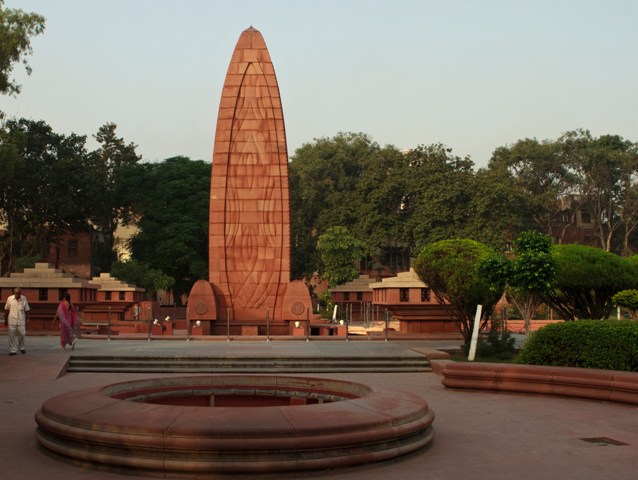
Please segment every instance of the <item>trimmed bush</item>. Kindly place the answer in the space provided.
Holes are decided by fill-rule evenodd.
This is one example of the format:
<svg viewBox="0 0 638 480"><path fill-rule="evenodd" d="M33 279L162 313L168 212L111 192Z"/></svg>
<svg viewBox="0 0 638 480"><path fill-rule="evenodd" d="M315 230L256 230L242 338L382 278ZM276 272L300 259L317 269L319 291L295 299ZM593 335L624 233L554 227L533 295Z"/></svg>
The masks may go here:
<svg viewBox="0 0 638 480"><path fill-rule="evenodd" d="M638 320L638 290L632 289L624 290L617 293L612 297L612 301L618 306L627 308L630 312L631 316L634 320Z"/></svg>
<svg viewBox="0 0 638 480"><path fill-rule="evenodd" d="M638 371L638 322L632 321L617 321L581 320L573 322L567 322L547 325L531 335L516 359L516 363L539 365L604 369L626 371Z"/></svg>
<svg viewBox="0 0 638 480"><path fill-rule="evenodd" d="M514 357L516 352L515 345L515 340L509 332L501 332L499 322L493 322L490 329L489 333L485 339L479 337L476 350L476 357L481 361L488 359L510 360ZM462 346L462 351L465 356L469 354L470 345L466 344Z"/></svg>

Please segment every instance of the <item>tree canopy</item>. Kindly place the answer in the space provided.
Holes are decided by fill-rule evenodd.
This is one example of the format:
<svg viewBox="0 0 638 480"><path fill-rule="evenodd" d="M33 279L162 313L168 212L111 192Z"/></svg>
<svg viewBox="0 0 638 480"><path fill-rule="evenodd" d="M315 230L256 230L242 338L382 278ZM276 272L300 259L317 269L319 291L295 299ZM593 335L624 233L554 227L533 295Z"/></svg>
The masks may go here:
<svg viewBox="0 0 638 480"><path fill-rule="evenodd" d="M355 262L361 257L363 250L363 244L351 236L346 227L336 226L328 228L319 238L318 248L321 260L321 268L320 273L321 277L327 280L330 287L333 287L345 283L354 279L358 276L358 271L355 267Z"/></svg>
<svg viewBox="0 0 638 480"><path fill-rule="evenodd" d="M638 320L638 289L628 289L626 290L622 290L617 293L612 297L612 301L619 307L623 307L628 309L632 318L635 320Z"/></svg>
<svg viewBox="0 0 638 480"><path fill-rule="evenodd" d="M545 233L557 243L573 242L573 232L584 225L591 229L594 241L604 250L630 256L638 238L638 144L613 134L594 137L588 130L576 129L551 140L523 139L495 149L487 167L475 172L472 159L455 155L450 147L436 143L401 151L392 145L381 146L365 133L340 133L331 138L318 138L296 150L290 161L289 172L291 210L291 271L293 278L311 277L316 271L332 272L319 244L329 245L336 227L343 227L366 269L391 274L409 268L409 260L425 246L460 237L469 237L503 253L518 249L514 239L523 231L532 229ZM86 135L58 135L43 121L12 119L0 124L0 218L6 226L6 234L0 238L0 259L3 271L14 271L20 257L37 258L64 232L97 230L96 266L99 271L108 271L114 261L114 232L119 223L135 223L141 230L131 244L138 260L175 278L176 291L186 291L191 282L206 275L206 237L210 166L179 156L157 164L142 164L135 145L116 135L116 123L105 123L94 136L100 146L96 151L86 151ZM28 57L32 52L32 39L44 32L45 20L41 15L8 8L0 1L0 94L18 95L21 87L11 78L15 64L22 63L30 75ZM510 289L533 291L530 272L545 265L545 255L521 253L519 248L513 268L498 258L493 268L511 268ZM516 287L516 269L529 273ZM553 257L564 261L568 251L556 250ZM587 315L605 313L585 308Z"/></svg>
<svg viewBox="0 0 638 480"><path fill-rule="evenodd" d="M357 185L371 158L379 151L380 147L364 134L340 133L332 139L322 138L311 144L305 144L296 151L289 164L291 224L291 245L293 249L291 271L293 278L311 277L320 268L320 260L317 248L318 238L331 226L347 226L354 235L358 237L353 227L356 222L359 203L355 200Z"/></svg>
<svg viewBox="0 0 638 480"><path fill-rule="evenodd" d="M569 238L569 232L584 224L591 227L594 238L603 249L630 255L630 238L638 225L638 145L617 135L603 135L595 139L588 130L579 129L567 132L555 140L522 139L510 146L500 147L495 150L488 166L490 170L506 171L511 177L513 183L525 196L525 217L531 219L534 228L556 239L558 243L568 243L575 240Z"/></svg>
<svg viewBox="0 0 638 480"><path fill-rule="evenodd" d="M211 164L203 161L195 161L185 157L172 157L160 163L151 163L127 166L120 179L120 188L128 192L128 199L135 215L133 221L140 231L131 240L132 255L134 259L175 279L174 290L176 300L182 293L188 293L194 281L208 277L208 240L209 196Z"/></svg>
<svg viewBox="0 0 638 480"><path fill-rule="evenodd" d="M319 238L329 227L344 226L363 246L368 269L383 270L392 275L409 267L409 263L398 259L413 257L423 245L440 240L473 235L498 248L505 248L507 243L503 238L512 238L522 223L522 193L509 187L499 174L483 173L479 182L474 174L472 160L454 155L450 148L440 144L422 145L408 151L401 151L390 145L381 147L364 134L341 133L334 137L318 139L297 149L289 164L290 175L292 234L292 272L294 278L309 277L319 270L320 264L317 248Z"/></svg>
<svg viewBox="0 0 638 480"><path fill-rule="evenodd" d="M543 302L543 296L552 288L555 277L555 264L552 254L552 242L550 237L537 231L524 231L514 241L514 247L511 258L500 255L490 257L480 265L480 273L496 282L503 281L506 285L507 299L517 307L523 317L525 326L525 333L529 334L531 321L535 311Z"/></svg>
<svg viewBox="0 0 638 480"><path fill-rule="evenodd" d="M26 57L32 52L31 38L44 32L45 26L45 18L37 13L27 13L19 9L9 9L4 6L4 0L0 0L0 94L16 95L20 93L21 86L11 79L11 75L15 63L22 62L28 74L32 73L31 68Z"/></svg>
<svg viewBox="0 0 638 480"><path fill-rule="evenodd" d="M123 138L117 136L115 123L109 122L100 127L94 137L100 146L97 150L91 153L91 160L95 176L94 180L101 187L100 202L97 209L95 222L98 226L103 236L104 242L99 257L99 268L106 272L116 259L114 245L115 231L120 223L130 220L132 213L127 189L123 187L126 183L126 177L131 170L130 167L135 166L142 159L136 152L136 145L131 142L127 143Z"/></svg>
<svg viewBox="0 0 638 480"><path fill-rule="evenodd" d="M8 271L13 270L14 260L21 256L39 257L52 243L57 246L56 239L64 232L88 231L88 222L99 208L100 201L99 188L91 175L92 166L85 145L86 137L73 134L66 136L55 133L44 121L9 120L6 124L4 141L0 143L0 167L4 173L0 177L0 216L7 226L8 234L0 239L3 263Z"/></svg>
<svg viewBox="0 0 638 480"><path fill-rule="evenodd" d="M609 316L614 306L613 297L619 291L638 287L638 266L631 261L614 254L598 248L574 244L554 245L552 250L556 271L556 277L553 283L552 288L542 294L543 300L558 312L565 320L588 319L603 319Z"/></svg>
<svg viewBox="0 0 638 480"><path fill-rule="evenodd" d="M505 283L503 279L497 277L489 278L482 274L480 270L481 264L494 255L494 251L485 245L470 239L454 239L435 242L424 247L415 262L414 267L416 272L432 291L439 302L448 303L452 307L454 314L454 319L466 343L469 344L474 323L477 305L482 305L482 311L480 328L483 329L496 304L502 295Z"/></svg>
<svg viewBox="0 0 638 480"><path fill-rule="evenodd" d="M116 262L113 264L110 272L112 276L128 283L145 289L145 294L147 298L154 298L158 290L170 290L176 281L159 270L151 268L148 264L138 262L134 260L120 262Z"/></svg>
<svg viewBox="0 0 638 480"><path fill-rule="evenodd" d="M97 271L108 271L114 258L112 244L113 232L118 222L125 217L121 201L115 193L118 180L111 178L109 171L118 172L121 167L108 169L102 149L92 152L86 150L86 137L75 134L65 135L55 133L46 122L21 119L11 119L6 122L0 136L0 167L4 173L0 177L0 218L5 222L8 234L0 239L0 249L4 270L13 271L16 257L27 256L37 258L49 251L49 246L54 245L56 252L55 267L58 261L59 235L68 232L88 232L95 228L105 241L101 249L95 247ZM139 158L131 152L135 149L129 145L122 147L133 165ZM108 123L105 127L114 134L116 126ZM124 141L117 139L115 143Z"/></svg>
<svg viewBox="0 0 638 480"><path fill-rule="evenodd" d="M472 160L455 155L449 147L439 144L421 145L411 150L400 150L391 145L380 146L364 133L344 133L312 141L296 151L289 164L291 211L291 270L293 278L309 277L315 273L328 271L319 251L320 237L334 227L343 227L360 247L360 269L390 275L409 269L409 261L426 245L463 236L479 241L499 252L511 255L520 232L532 229L546 233L557 243L566 243L570 229L586 224L602 248L629 255L638 233L638 183L636 145L612 134L594 138L587 131L575 130L553 140L526 139L496 149L488 166L475 172ZM14 270L20 257L33 258L48 252L61 232L94 231L97 273L109 270L114 259L113 242L115 228L120 222L135 224L142 229L132 243L135 259L174 278L176 292L186 292L193 281L207 275L207 238L210 165L180 157L153 164L143 163L134 144L119 137L115 123L105 123L95 135L100 148L87 152L86 136L57 134L43 121L10 119L0 128L0 217L6 225L6 233L0 240L3 272Z"/></svg>

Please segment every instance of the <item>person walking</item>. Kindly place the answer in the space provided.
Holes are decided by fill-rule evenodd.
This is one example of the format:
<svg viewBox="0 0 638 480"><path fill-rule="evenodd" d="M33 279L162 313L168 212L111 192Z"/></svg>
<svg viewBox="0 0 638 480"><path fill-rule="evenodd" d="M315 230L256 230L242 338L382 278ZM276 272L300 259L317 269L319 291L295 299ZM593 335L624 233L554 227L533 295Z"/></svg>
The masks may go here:
<svg viewBox="0 0 638 480"><path fill-rule="evenodd" d="M14 295L9 296L5 305L5 325L8 325L9 355L16 355L18 348L22 354L26 354L25 346L26 330L26 325L29 321L29 313L30 307L25 296L22 295L22 291L20 287L14 288ZM18 342L16 345L16 336L18 336Z"/></svg>
<svg viewBox="0 0 638 480"><path fill-rule="evenodd" d="M66 349L66 345L70 345L72 350L74 349L77 339L77 317L75 308L71 302L70 294L66 293L63 298L58 307L54 319L57 318L59 320L60 340L61 349Z"/></svg>

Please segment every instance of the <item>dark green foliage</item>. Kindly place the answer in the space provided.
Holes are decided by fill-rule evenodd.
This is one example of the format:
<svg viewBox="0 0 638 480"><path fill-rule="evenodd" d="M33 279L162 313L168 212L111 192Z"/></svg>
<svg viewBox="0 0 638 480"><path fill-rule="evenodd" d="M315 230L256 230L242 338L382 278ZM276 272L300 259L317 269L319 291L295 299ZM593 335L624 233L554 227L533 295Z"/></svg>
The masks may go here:
<svg viewBox="0 0 638 480"><path fill-rule="evenodd" d="M574 322L567 322L547 325L531 335L517 358L517 363L541 365L604 369L630 371L638 371L638 322L632 321L615 321L581 320Z"/></svg>
<svg viewBox="0 0 638 480"><path fill-rule="evenodd" d="M334 287L352 280L358 277L358 271L355 267L355 261L361 257L363 252L363 245L353 237L349 233L347 228L339 226L327 228L326 232L319 237L318 249L321 260L321 265L320 274L321 278L327 280L330 287Z"/></svg>
<svg viewBox="0 0 638 480"><path fill-rule="evenodd" d="M528 334L530 329L530 323L534 313L542 302L542 296L551 289L556 275L555 263L552 254L552 242L550 237L537 231L524 231L514 241L514 257L511 261L511 265L507 281L507 298L516 305L525 320L525 333Z"/></svg>
<svg viewBox="0 0 638 480"><path fill-rule="evenodd" d="M576 181L574 174L570 169L567 160L561 153L560 145L554 141L539 141L535 139L525 138L510 146L500 147L495 150L489 164L489 170L507 170L511 176L513 185L524 195L524 209L526 213L525 217L534 224L535 228L548 234L552 235L552 228L562 209L560 199L569 194Z"/></svg>
<svg viewBox="0 0 638 480"><path fill-rule="evenodd" d="M535 228L557 238L557 243L564 243L570 230L578 227L579 220L585 213L593 228L593 238L603 250L630 253L630 235L638 226L638 144L628 141L617 135L605 135L595 138L587 130L579 129L564 134L555 140L522 139L510 146L496 148L489 163L489 170L507 171L512 180L511 185L525 193L523 218L533 221Z"/></svg>
<svg viewBox="0 0 638 480"><path fill-rule="evenodd" d="M129 221L132 213L128 204L129 198L123 186L128 172L140 162L141 158L136 152L136 144L128 143L116 134L117 124L109 122L100 127L94 137L101 147L90 155L95 167L95 183L100 186L100 201L96 210L97 220L93 220L103 235L105 243L104 252L99 258L98 269L108 271L115 258L114 243L115 231L119 223Z"/></svg>
<svg viewBox="0 0 638 480"><path fill-rule="evenodd" d="M43 260L39 257L35 257L23 256L15 259L15 272L22 272L26 268L33 268L36 262L40 262Z"/></svg>
<svg viewBox="0 0 638 480"><path fill-rule="evenodd" d="M419 276L431 289L437 299L441 302L448 302L453 309L455 321L467 345L470 339L477 305L482 305L481 329L483 328L495 305L502 295L504 288L504 281L498 278L494 279L485 277L480 271L480 265L486 260L494 255L494 250L478 242L467 239L455 239L436 242L425 247L415 262L414 269Z"/></svg>
<svg viewBox="0 0 638 480"><path fill-rule="evenodd" d="M511 360L515 354L515 340L508 331L502 331L498 322L493 322L487 337L483 338L479 337L477 344L476 356L479 360L488 359ZM469 351L469 345L463 345L463 352L466 356Z"/></svg>
<svg viewBox="0 0 638 480"><path fill-rule="evenodd" d="M136 224L140 229L131 242L132 252L135 259L152 267L175 279L174 291L176 300L182 293L188 293L196 280L208 278L208 242L209 200L211 164L201 161L195 161L185 157L174 157L159 163L128 166L120 181L121 187L128 186L128 199L137 217Z"/></svg>
<svg viewBox="0 0 638 480"><path fill-rule="evenodd" d="M638 145L617 135L603 135L595 139L587 130L580 129L563 134L559 140L562 152L578 179L578 189L582 203L582 210L590 214L595 227L595 234L602 249L609 251L628 251L628 236L624 234L623 247L619 245L620 233L623 229L625 234L637 225L638 219L638 200L636 193L638 166Z"/></svg>
<svg viewBox="0 0 638 480"><path fill-rule="evenodd" d="M155 298L155 295L158 290L168 290L174 285L174 279L164 274L159 270L151 268L148 264L138 262L132 260L124 262L117 262L112 265L111 274L114 277L125 282L145 289L145 294L147 298Z"/></svg>
<svg viewBox="0 0 638 480"><path fill-rule="evenodd" d="M318 238L331 226L346 226L351 232L357 218L359 205L356 192L358 182L362 179L368 165L381 148L365 134L341 133L333 138L322 138L306 144L296 150L289 165L291 236L292 255L291 262L291 277L296 278L309 278L320 268L320 260L317 248Z"/></svg>
<svg viewBox="0 0 638 480"><path fill-rule="evenodd" d="M397 258L408 258L427 243L469 235L502 250L521 227L523 190L511 188L511 183L502 171L483 172L478 181L473 170L474 164L468 157L463 158L453 155L452 150L442 144L422 145L408 151L400 151L392 145L381 147L364 134L342 133L332 138L323 138L304 145L296 151L289 164L291 211L292 278L309 277L319 268L317 245L319 236L332 226L345 226L352 236L364 244L370 267L396 272L407 269L407 265L396 263Z"/></svg>
<svg viewBox="0 0 638 480"><path fill-rule="evenodd" d="M471 214L470 233L472 238L488 245L498 251L506 251L510 246L515 236L524 228L531 225L529 198L516 182L510 172L506 169L498 166L491 168L478 170L474 177L474 183L469 208Z"/></svg>
<svg viewBox="0 0 638 480"><path fill-rule="evenodd" d="M638 319L638 290L634 289L627 289L619 292L612 297L612 301L618 306L627 308L631 313L633 319Z"/></svg>
<svg viewBox="0 0 638 480"><path fill-rule="evenodd" d="M556 268L556 277L552 289L542 294L543 299L565 319L570 320L587 318L598 319L606 319L614 308L613 295L622 290L634 288L638 285L638 269L633 262L598 248L572 244L571 245L554 245L553 252Z"/></svg>
<svg viewBox="0 0 638 480"><path fill-rule="evenodd" d="M48 254L50 245L58 246L57 237L64 232L85 232L89 230L89 221L94 220L93 212L97 210L100 203L100 185L93 181L93 166L85 147L86 137L73 134L66 136L55 133L46 122L20 119L8 121L0 133L0 219L4 222L6 234L0 239L0 251L4 270L13 271L15 258L22 256L37 257ZM54 263L57 267L57 255Z"/></svg>
<svg viewBox="0 0 638 480"><path fill-rule="evenodd" d="M473 218L469 205L474 193L474 180L473 163L468 157L461 158L452 154L452 149L440 144L421 146L409 151L404 157L403 176L406 187L403 198L402 213L404 224L403 238L406 243L415 249L440 240L462 237L467 237L467 229Z"/></svg>

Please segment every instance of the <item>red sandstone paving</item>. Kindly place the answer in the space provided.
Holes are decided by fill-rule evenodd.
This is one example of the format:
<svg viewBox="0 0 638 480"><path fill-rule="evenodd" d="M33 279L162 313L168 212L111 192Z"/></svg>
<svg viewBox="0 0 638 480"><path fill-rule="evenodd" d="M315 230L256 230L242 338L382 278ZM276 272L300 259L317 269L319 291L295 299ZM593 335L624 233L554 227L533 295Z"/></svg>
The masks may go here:
<svg viewBox="0 0 638 480"><path fill-rule="evenodd" d="M352 469L318 472L305 478L360 479L372 480L391 479L576 479L607 479L626 480L638 478L638 408L610 403L535 396L447 390L441 384L440 377L433 373L345 374L311 374L307 376L336 378L402 390L424 397L436 414L434 442L424 450L395 461ZM90 470L68 464L51 457L36 444L34 415L44 400L64 392L129 380L170 375L72 373L57 377L70 352L56 351L57 339L53 337L30 337L27 344L27 355L0 356L0 457L3 479L105 479L144 478ZM121 352L138 349L138 342L118 341L82 341L76 349ZM394 342L390 345L376 342L363 343L372 357L387 346L396 351L416 346L431 347L433 342ZM328 354L360 344L350 342L310 342L315 353L325 348ZM267 349L271 354L284 355L300 347L301 342L271 342ZM176 343L155 341L146 347L159 355L171 354ZM629 444L624 446L599 446L580 439L592 437L606 437ZM263 355L264 342L238 342L227 349L238 347L243 353L252 347ZM195 352L206 342L189 342Z"/></svg>

